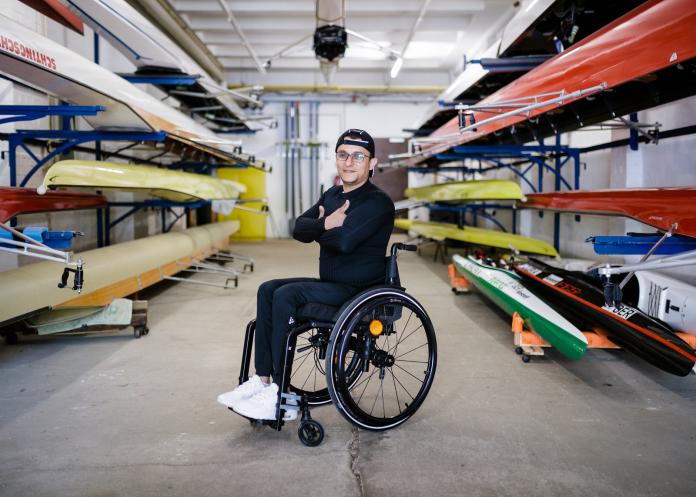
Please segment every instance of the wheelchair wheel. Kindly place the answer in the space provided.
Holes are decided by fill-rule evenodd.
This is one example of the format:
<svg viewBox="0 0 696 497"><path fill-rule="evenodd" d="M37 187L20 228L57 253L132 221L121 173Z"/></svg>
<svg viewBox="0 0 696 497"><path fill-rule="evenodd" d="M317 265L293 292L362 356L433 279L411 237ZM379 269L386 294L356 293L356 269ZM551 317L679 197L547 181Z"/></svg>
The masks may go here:
<svg viewBox="0 0 696 497"><path fill-rule="evenodd" d="M379 431L396 427L410 418L422 404L432 384L436 367L436 338L432 324L424 309L413 297L398 289L382 288L367 291L360 295L342 313L334 328L327 353L326 367L329 393L340 413L353 424L362 428ZM351 354L361 356L362 376L354 382L344 364Z"/></svg>
<svg viewBox="0 0 696 497"><path fill-rule="evenodd" d="M324 366L327 348L331 330L324 328L312 328L298 335L293 362L289 389L299 395L306 395L309 405L322 405L332 402L328 391ZM362 373L359 356L350 352L350 346L345 358L345 371L350 383L354 383Z"/></svg>

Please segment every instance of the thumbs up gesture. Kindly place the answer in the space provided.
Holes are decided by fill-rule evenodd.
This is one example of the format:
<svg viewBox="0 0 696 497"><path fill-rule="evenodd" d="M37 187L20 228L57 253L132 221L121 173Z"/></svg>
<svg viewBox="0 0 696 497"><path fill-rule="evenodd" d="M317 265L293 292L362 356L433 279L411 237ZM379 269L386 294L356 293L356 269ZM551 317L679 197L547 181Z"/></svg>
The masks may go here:
<svg viewBox="0 0 696 497"><path fill-rule="evenodd" d="M340 207L331 214L325 218L324 224L325 230L336 228L342 226L346 217L346 212L349 207L350 203L347 199L346 202Z"/></svg>

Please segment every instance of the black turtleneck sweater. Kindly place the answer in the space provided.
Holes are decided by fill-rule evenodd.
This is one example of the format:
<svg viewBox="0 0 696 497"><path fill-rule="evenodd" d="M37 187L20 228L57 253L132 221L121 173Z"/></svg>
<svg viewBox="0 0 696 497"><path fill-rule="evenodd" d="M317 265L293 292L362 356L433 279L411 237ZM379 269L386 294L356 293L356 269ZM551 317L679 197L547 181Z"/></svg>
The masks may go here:
<svg viewBox="0 0 696 497"><path fill-rule="evenodd" d="M324 192L317 203L301 215L296 221L293 237L299 241L306 243L317 241L320 245L320 280L341 283L363 288L384 282L386 269L385 258L387 247L394 223L394 204L385 193L369 181L360 187L345 194L342 186L335 186ZM324 229L324 219L344 204L347 199L350 203L343 226L328 230ZM324 217L319 219L319 206L323 206L325 211Z"/></svg>

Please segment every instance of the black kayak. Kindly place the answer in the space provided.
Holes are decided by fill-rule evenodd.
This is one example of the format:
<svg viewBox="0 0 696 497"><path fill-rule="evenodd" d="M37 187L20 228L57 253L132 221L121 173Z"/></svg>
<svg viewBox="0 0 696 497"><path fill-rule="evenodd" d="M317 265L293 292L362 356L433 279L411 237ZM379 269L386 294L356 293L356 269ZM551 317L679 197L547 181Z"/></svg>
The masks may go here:
<svg viewBox="0 0 696 497"><path fill-rule="evenodd" d="M530 259L528 263L513 265L515 271L522 276L525 285L580 329L599 327L605 330L612 341L655 366L669 373L681 376L689 375L696 362L696 352L684 341L676 335L669 325L651 317L636 308L623 304L618 307L607 306L601 281L581 272L565 270L548 265L536 259Z"/></svg>

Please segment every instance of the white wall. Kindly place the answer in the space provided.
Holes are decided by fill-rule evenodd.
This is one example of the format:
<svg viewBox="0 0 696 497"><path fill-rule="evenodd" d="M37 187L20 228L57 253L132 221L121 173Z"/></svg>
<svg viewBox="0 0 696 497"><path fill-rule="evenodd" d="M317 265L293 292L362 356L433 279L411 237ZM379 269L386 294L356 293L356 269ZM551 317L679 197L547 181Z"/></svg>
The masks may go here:
<svg viewBox="0 0 696 497"><path fill-rule="evenodd" d="M402 127L411 122L422 113L427 103L397 103L371 102L367 104L357 103L320 103L318 110L319 118L317 139L321 144L319 180L325 190L331 187L336 174L334 152L335 143L339 135L348 128L358 128L365 129L375 138L405 137L409 134L402 132ZM267 176L267 192L271 217L267 230L269 237L287 237L290 214L286 212L285 189L286 174L283 155L284 125L285 103L272 103L265 106L263 113L273 115L278 119L279 127L275 130L265 131L245 140L245 147L254 152L258 158L265 160L273 166L273 171ZM306 144L310 140L308 123L309 103L304 102L300 107L300 143ZM310 198L308 177L309 165L305 159L302 164L303 186L303 199L302 206L305 210L312 205L316 199Z"/></svg>

